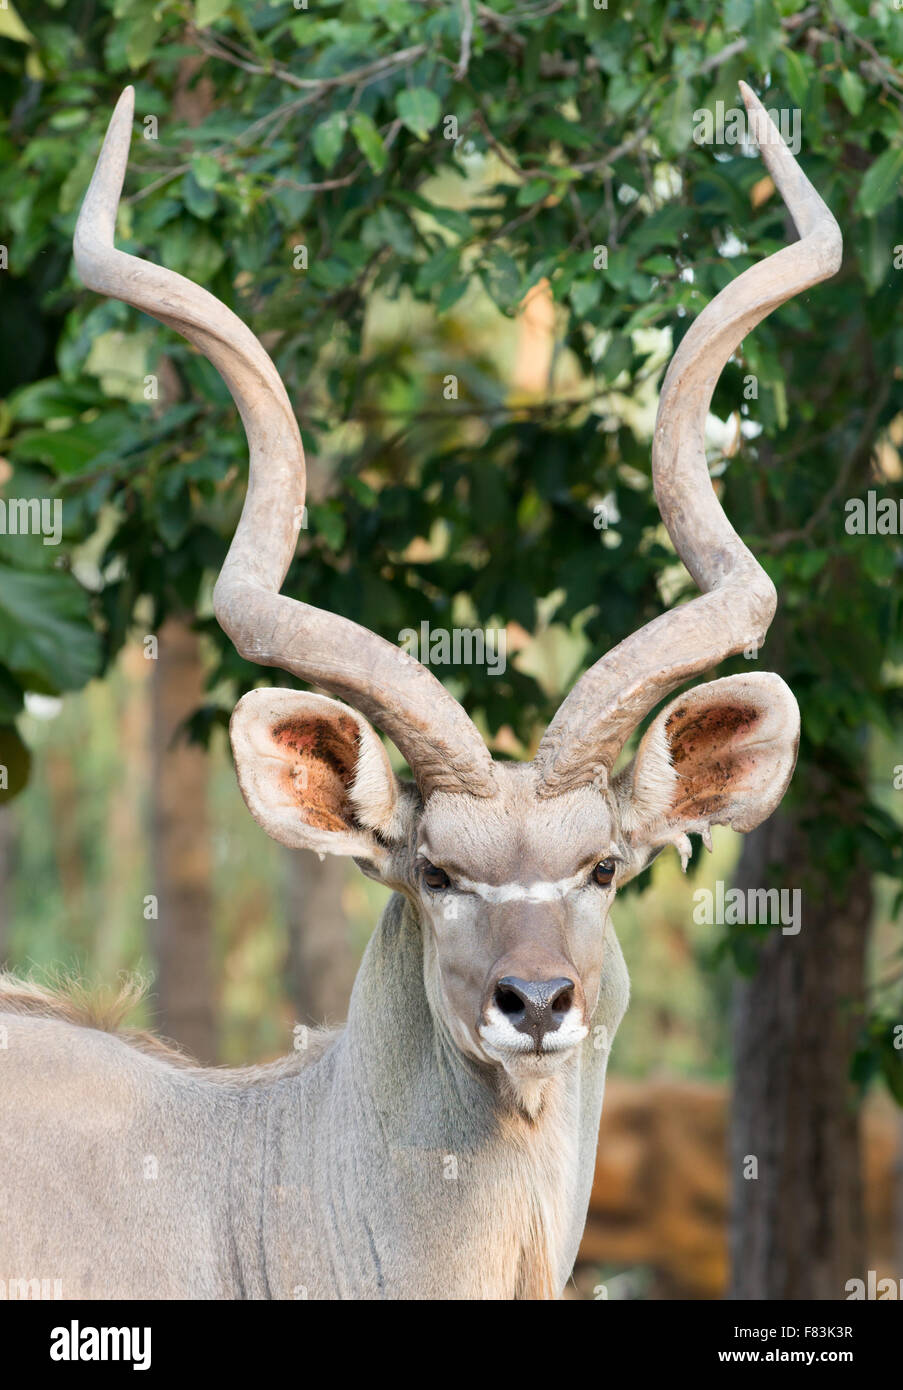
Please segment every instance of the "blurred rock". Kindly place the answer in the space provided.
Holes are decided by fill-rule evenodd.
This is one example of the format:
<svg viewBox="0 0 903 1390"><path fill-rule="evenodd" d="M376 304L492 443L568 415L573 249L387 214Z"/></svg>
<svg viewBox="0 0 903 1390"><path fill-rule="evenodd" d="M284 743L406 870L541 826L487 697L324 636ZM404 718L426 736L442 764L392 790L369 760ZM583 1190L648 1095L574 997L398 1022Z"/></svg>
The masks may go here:
<svg viewBox="0 0 903 1390"><path fill-rule="evenodd" d="M728 1089L723 1085L672 1080L631 1081L612 1079L607 1082L590 1210L578 1263L577 1284L590 1290L593 1282L586 1267L648 1268L653 1272L652 1297L718 1299L725 1293L728 1273L727 1215L729 1189L727 1165ZM864 1109L864 1168L869 1266L883 1276L899 1276L895 1254L895 1194L901 1120L891 1104L876 1096Z"/></svg>

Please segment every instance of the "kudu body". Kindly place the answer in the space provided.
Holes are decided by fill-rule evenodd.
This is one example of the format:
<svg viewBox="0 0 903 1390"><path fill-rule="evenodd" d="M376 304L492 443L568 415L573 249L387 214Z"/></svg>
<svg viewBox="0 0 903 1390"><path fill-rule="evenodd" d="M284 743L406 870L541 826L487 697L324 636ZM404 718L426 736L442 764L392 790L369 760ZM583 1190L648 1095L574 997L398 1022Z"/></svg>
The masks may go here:
<svg viewBox="0 0 903 1390"><path fill-rule="evenodd" d="M212 297L181 277L114 249L114 226L132 126L132 95L121 98L75 230L75 263L88 286L142 308L183 333L219 368L237 402L249 440L251 467L245 508L215 592L216 617L246 658L282 668L335 696L261 687L241 699L231 733L242 794L263 828L286 845L353 856L363 871L395 890L360 967L345 1028L273 1066L232 1072L189 1067L155 1044L83 1026L67 1002L8 981L0 998L8 1045L0 1054L0 1186L8 1197L0 1228L0 1277L61 1278L66 1297L550 1298L561 1294L577 1252L590 1190L608 1050L627 1003L628 977L608 915L615 891L668 843L689 854L688 836L722 823L749 831L778 805L794 768L798 735L797 704L779 677L762 672L712 681L673 699L649 725L630 764L614 774L615 758L639 723L675 687L764 638L777 600L770 581L728 523L709 481L703 426L719 372L746 333L778 304L837 270L842 246L836 224L750 91L744 90L753 132L801 239L743 273L705 309L681 342L663 385L653 447L655 493L674 545L703 592L622 642L576 682L529 764L495 764L469 718L426 668L358 625L278 594L295 547L304 497L303 455L296 422L273 365L249 330ZM398 781L369 719L393 740L412 768L413 782Z"/></svg>

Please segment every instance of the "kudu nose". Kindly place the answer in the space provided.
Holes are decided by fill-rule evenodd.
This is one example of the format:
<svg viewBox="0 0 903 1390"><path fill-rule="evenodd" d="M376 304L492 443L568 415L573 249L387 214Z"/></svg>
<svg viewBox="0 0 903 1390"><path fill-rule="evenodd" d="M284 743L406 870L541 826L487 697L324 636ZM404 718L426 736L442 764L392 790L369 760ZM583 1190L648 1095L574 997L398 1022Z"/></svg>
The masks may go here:
<svg viewBox="0 0 903 1390"><path fill-rule="evenodd" d="M558 1028L574 1001L575 981L563 977L542 981L526 981L517 977L507 976L498 979L492 1001L517 1030L533 1038L536 1049L540 1047L544 1035Z"/></svg>

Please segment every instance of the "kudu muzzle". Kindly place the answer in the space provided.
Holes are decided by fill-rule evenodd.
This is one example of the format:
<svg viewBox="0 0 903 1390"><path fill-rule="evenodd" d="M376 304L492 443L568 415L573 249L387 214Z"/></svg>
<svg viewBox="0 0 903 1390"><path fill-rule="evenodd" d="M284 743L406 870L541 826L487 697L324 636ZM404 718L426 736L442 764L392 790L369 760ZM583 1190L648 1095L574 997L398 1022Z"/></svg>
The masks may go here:
<svg viewBox="0 0 903 1390"><path fill-rule="evenodd" d="M516 1030L532 1039L535 1051L541 1051L546 1035L557 1031L574 1004L577 987L573 979L561 977L548 980L528 981L507 975L498 980L493 992L492 1000L499 1012L506 1016Z"/></svg>

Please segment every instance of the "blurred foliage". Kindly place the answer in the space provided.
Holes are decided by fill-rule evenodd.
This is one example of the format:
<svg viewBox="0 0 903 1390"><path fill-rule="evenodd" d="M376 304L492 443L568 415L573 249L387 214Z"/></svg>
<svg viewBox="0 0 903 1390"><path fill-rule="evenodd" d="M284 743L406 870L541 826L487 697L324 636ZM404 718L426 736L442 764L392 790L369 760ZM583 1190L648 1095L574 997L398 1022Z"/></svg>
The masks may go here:
<svg viewBox="0 0 903 1390"><path fill-rule="evenodd" d="M903 330L900 195L903 170L903 24L893 6L862 1L741 0L619 4L332 0L225 3L221 0L36 0L0 13L0 203L10 264L3 277L1 450L10 459L3 494L62 500L64 545L0 535L0 735L24 781L27 754L16 730L23 692L74 690L108 667L140 615L150 631L172 610L195 612L220 653L209 704L192 725L199 737L224 720L234 696L265 677L230 651L210 618L209 589L241 508L247 453L236 413L216 373L185 344L127 307L85 294L71 273L71 232L109 114L123 84L135 81L138 112L118 243L194 278L238 311L269 345L303 425L316 486L288 592L348 615L395 641L402 627L446 626L464 610L481 626L563 627L586 653L603 650L687 592L659 523L649 480L649 417L624 406L655 384L665 353L722 285L793 236L783 207L753 153L736 144L697 144L695 112L737 107L737 79L749 79L770 108L800 111L801 164L836 214L846 240L842 273L776 313L744 342L716 388L712 412L727 425L710 459L729 514L776 581L783 609L762 663L782 670L802 705L803 740L790 803L810 831L815 855L851 893L862 870L901 878L900 818L863 781L869 730L900 728L900 536L847 534L844 502L871 489L902 499ZM474 348L474 324L488 311L513 319L525 294L544 278L551 284L560 338L548 395L514 400L490 348ZM549 681L513 662L501 679L473 666L448 672L449 683L491 737L505 729L502 747L529 748L575 671ZM592 509L611 497L617 522L600 535ZM835 806L852 785L859 793L856 815L839 820ZM751 963L749 933L727 940L737 964ZM394 335L376 331L385 312L396 314ZM160 400L144 399L149 376L160 379ZM457 377L458 399L444 398L447 377Z"/></svg>

